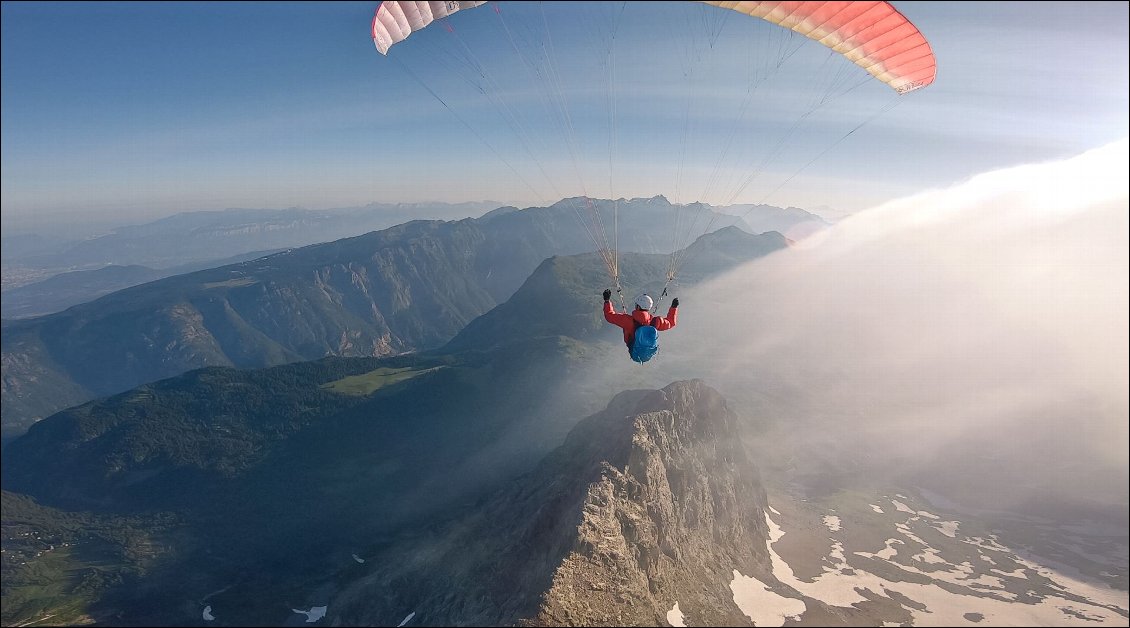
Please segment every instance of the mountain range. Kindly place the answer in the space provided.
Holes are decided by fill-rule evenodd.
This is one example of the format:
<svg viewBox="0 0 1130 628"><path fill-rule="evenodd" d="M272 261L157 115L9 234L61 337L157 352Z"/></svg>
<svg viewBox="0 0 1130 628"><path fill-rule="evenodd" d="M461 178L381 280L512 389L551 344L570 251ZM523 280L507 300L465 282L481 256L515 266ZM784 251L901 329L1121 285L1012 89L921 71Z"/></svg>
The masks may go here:
<svg viewBox="0 0 1130 628"><path fill-rule="evenodd" d="M415 221L356 237L294 249L256 259L167 278L121 290L55 314L3 323L2 388L4 434L10 438L38 419L69 406L208 365L254 368L328 356L382 356L439 347L470 322L508 299L545 258L592 250L595 242L576 216L575 198L544 208L499 208L479 218L456 221ZM717 214L702 205L675 207L661 197L617 202L619 250L647 253L671 253L673 243L671 213L683 212L685 223L721 227L741 222L737 217ZM594 206L612 224L612 201L597 201ZM609 279L593 276L593 286L602 287ZM786 245L778 233L775 246Z"/></svg>
<svg viewBox="0 0 1130 628"><path fill-rule="evenodd" d="M61 273L40 281L7 290L3 293L3 300L0 306L4 319L26 318L51 314L119 290L164 278L210 268L243 262L278 252L274 251L257 251L220 260L211 260L161 269L138 265L111 265L92 270L80 270Z"/></svg>
<svg viewBox="0 0 1130 628"><path fill-rule="evenodd" d="M477 216L500 205L493 202L451 204L441 203L374 203L361 207L315 210L297 208L281 209L236 209L184 212L142 224L118 226L101 233L78 239L70 239L32 234L4 236L3 264L47 271L95 269L108 265L140 265L161 269L222 259L251 252L304 246L383 229L416 219L448 220Z"/></svg>
<svg viewBox="0 0 1130 628"><path fill-rule="evenodd" d="M327 242L387 228L415 220L458 220L516 209L493 201L466 203L372 203L366 206L320 210L291 209L237 209L185 212L143 224L93 228L82 237L60 237L60 228L80 229L78 225L56 225L51 234L17 233L2 236L4 318L42 315L105 294L105 288L123 289L153 279L234 262L237 255L246 258L257 251L272 251ZM740 217L751 233L778 231L794 239L829 225L823 218L795 207L781 208L763 204L710 207L715 213ZM70 273L67 290L76 300L57 302L32 299L49 295L52 285L32 286L61 273ZM96 282L101 288L82 293L80 280ZM144 275L120 269L142 266L150 270ZM82 274L109 267L118 268L114 273ZM32 289L17 298L13 294L13 290L24 287ZM619 199L630 204L637 200Z"/></svg>
<svg viewBox="0 0 1130 628"><path fill-rule="evenodd" d="M40 421L6 448L3 462L6 587L5 622L38 613L39 604L59 605L100 623L162 625L183 623L183 586L200 587L201 596L235 582L229 593L276 591L334 572L326 560L350 546L365 554L410 531L466 514L531 470L560 445L580 419L605 405L608 391L589 374L622 347L618 339L610 345L591 285L602 285L603 265L593 253L545 258L508 300L434 350L379 357L328 357L255 370L210 366L77 406ZM704 236L691 248L685 274L691 282L786 246L781 234L750 235L732 227ZM662 279L668 255L624 254L624 280ZM43 571L57 568L94 577L82 587L54 587L46 602L38 585ZM248 623L267 609L251 604L240 613ZM622 459L633 438L625 431L614 455ZM713 392L706 406L718 410L724 405ZM26 558L36 558L37 572L26 570ZM377 539L376 545L360 549L362 539ZM692 397L705 394L696 383Z"/></svg>

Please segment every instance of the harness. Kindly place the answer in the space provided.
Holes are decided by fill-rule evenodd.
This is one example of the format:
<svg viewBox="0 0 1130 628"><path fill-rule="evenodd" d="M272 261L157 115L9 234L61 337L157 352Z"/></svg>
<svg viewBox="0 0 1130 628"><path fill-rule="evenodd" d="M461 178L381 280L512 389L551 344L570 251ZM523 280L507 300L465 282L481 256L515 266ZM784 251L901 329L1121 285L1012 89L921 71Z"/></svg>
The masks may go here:
<svg viewBox="0 0 1130 628"><path fill-rule="evenodd" d="M659 317L655 316L652 316L648 324L645 325L641 323L633 317L633 322L634 326L633 331L633 341L627 341L626 344L630 347L634 341L634 337L635 331L644 326L656 327L656 324Z"/></svg>

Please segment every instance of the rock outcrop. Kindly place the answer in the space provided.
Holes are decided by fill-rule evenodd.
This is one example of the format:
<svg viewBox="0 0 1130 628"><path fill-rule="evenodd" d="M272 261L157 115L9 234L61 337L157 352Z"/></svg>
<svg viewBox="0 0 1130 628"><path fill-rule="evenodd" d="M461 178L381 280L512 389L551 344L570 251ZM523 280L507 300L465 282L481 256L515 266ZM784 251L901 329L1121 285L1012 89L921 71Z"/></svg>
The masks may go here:
<svg viewBox="0 0 1130 628"><path fill-rule="evenodd" d="M641 399L625 426L630 425L631 441L626 463L621 467L602 461L599 480L588 487L574 545L556 572L537 615L530 623L545 625L664 625L667 611L677 602L691 625L746 625L749 621L734 604L729 587L733 569L751 574L769 563L764 544L768 534L763 511L767 501L757 471L737 437L735 419L720 395L698 380L674 384Z"/></svg>
<svg viewBox="0 0 1130 628"><path fill-rule="evenodd" d="M666 625L666 614L678 602L688 625L751 625L735 603L729 586L735 568L745 574L769 572L771 563L766 550L765 495L757 469L741 442L735 416L719 393L699 380L677 382L657 391L628 391L616 396L605 411L581 421L557 450L514 486L481 503L469 513L412 540L402 540L377 554L375 571L342 591L329 612L339 624L386 623L416 612L415 620L428 625Z"/></svg>

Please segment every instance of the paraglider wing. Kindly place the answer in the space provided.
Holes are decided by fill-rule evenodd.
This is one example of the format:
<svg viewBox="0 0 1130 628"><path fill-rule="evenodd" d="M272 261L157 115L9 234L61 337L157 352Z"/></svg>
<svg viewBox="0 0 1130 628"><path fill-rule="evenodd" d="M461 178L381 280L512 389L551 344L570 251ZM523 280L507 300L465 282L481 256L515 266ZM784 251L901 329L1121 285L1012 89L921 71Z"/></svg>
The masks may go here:
<svg viewBox="0 0 1130 628"><path fill-rule="evenodd" d="M736 2L702 0L707 4L733 10L772 22L819 42L844 56L901 94L924 87L933 82L936 72L935 58L928 42L915 26L887 2L871 1L841 1L823 2L815 1L769 2L747 1Z"/></svg>
<svg viewBox="0 0 1130 628"><path fill-rule="evenodd" d="M780 25L821 43L863 68L873 76L901 94L927 86L934 81L936 70L935 58L929 44L917 28L888 2L876 1L732 1L700 0L706 4L733 10ZM371 32L374 43L379 53L386 54L392 45L404 40L413 32L426 27L434 21L462 10L481 6L485 1L450 1L382 1L374 16Z"/></svg>
<svg viewBox="0 0 1130 628"><path fill-rule="evenodd" d="M434 1L430 2L414 1L381 2L374 16L371 29L372 37L377 50L382 54L387 54L389 48L394 44L404 40L413 32L426 27L434 21L462 10L476 7L486 3L482 1Z"/></svg>

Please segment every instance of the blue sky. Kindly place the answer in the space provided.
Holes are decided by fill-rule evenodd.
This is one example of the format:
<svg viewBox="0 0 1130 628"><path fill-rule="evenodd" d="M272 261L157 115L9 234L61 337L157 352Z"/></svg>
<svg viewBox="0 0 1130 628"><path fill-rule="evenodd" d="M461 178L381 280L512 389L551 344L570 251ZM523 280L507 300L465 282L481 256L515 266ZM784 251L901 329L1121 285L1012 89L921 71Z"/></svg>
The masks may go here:
<svg viewBox="0 0 1130 628"><path fill-rule="evenodd" d="M488 5L450 17L451 32L435 24L380 56L368 35L375 3L71 3L7 2L2 5L2 211L4 228L45 227L55 220L149 220L176 212L234 207L339 207L381 202L494 200L522 205L547 203L566 195L666 196L680 202L758 202L851 212L928 188L947 186L986 170L1071 156L1128 135L1128 3L893 3L927 36L938 59L938 79L928 88L900 97L822 47L764 22L697 3L503 3L501 19ZM746 55L777 45L794 53L748 97L757 68ZM819 81L833 78L855 87L793 127L797 113L822 94ZM556 79L531 77L523 63L537 63L547 28ZM482 77L461 69L468 61L482 64ZM517 54L500 29L503 23L517 39Z"/></svg>

